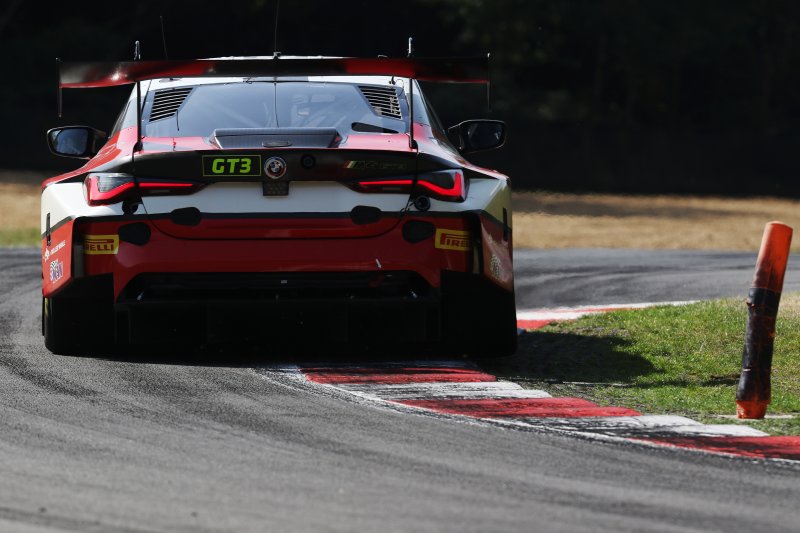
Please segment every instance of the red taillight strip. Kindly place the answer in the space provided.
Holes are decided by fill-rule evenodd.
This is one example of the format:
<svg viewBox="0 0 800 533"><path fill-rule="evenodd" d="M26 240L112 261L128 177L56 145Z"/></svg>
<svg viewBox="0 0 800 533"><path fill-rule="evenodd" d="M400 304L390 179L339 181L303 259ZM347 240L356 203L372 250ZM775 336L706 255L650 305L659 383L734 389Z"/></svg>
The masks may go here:
<svg viewBox="0 0 800 533"><path fill-rule="evenodd" d="M94 173L88 175L84 182L84 187L87 203L93 206L114 204L124 200L141 196L146 196L166 194L188 194L200 189L205 184L186 181L170 181L154 179L140 178L135 180L133 176L118 174L106 174ZM107 190L101 190L103 185L112 187Z"/></svg>
<svg viewBox="0 0 800 533"><path fill-rule="evenodd" d="M425 175L418 176L416 186L425 190L431 197L446 201L465 201L465 183L463 173L459 171L452 172L453 182L452 188L446 188L436 184L428 180ZM385 189L391 187L399 187L399 192L411 192L411 188L415 181L410 178L404 178L402 179L374 179L357 181L354 185L359 190L363 192L386 192Z"/></svg>
<svg viewBox="0 0 800 533"><path fill-rule="evenodd" d="M457 198L463 201L464 197L464 185L463 174L457 171L454 175L454 180L453 187L448 189L444 188L424 179L424 176L419 178L418 185L431 191L433 194L450 198Z"/></svg>
<svg viewBox="0 0 800 533"><path fill-rule="evenodd" d="M148 191L158 189L184 189L198 187L199 189L199 185L191 182L160 182L139 180L138 184L141 189Z"/></svg>
<svg viewBox="0 0 800 533"><path fill-rule="evenodd" d="M359 186L368 187L375 187L398 186L410 186L414 183L412 179L405 179L401 180L385 180L365 181L361 181L357 182Z"/></svg>

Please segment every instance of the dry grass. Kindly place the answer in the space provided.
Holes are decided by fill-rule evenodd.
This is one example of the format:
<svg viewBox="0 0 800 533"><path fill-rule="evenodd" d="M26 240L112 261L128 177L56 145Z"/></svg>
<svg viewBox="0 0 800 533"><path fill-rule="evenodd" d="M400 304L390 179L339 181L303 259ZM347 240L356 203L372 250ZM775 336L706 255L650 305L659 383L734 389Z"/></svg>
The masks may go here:
<svg viewBox="0 0 800 533"><path fill-rule="evenodd" d="M659 249L698 249L758 251L765 223L776 219L800 229L800 201L774 198L740 198L663 196L583 195L536 192L524 192L514 194L514 243L516 247L553 248L594 247ZM793 250L800 250L800 237L793 244Z"/></svg>
<svg viewBox="0 0 800 533"><path fill-rule="evenodd" d="M40 244L40 207L41 181L46 178L47 174L25 171L0 171L0 246L27 246Z"/></svg>
<svg viewBox="0 0 800 533"><path fill-rule="evenodd" d="M34 228L38 230L40 226L40 197L41 191L40 186L27 184L5 183L0 182L0 230L17 230Z"/></svg>

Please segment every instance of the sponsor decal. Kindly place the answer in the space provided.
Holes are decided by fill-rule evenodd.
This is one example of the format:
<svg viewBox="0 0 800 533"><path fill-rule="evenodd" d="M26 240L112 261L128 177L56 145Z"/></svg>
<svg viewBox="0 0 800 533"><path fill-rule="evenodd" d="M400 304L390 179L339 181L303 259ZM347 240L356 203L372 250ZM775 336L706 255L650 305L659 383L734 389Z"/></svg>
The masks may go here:
<svg viewBox="0 0 800 533"><path fill-rule="evenodd" d="M494 254L492 254L490 261L489 269L492 275L498 280L503 280L503 271L502 267L501 262L498 256Z"/></svg>
<svg viewBox="0 0 800 533"><path fill-rule="evenodd" d="M346 162L344 168L349 169L356 169L361 170L365 169L374 170L403 170L409 167L403 163L397 163L373 161L358 161L352 160Z"/></svg>
<svg viewBox="0 0 800 533"><path fill-rule="evenodd" d="M84 235L84 254L89 255L110 255L118 253L119 245L119 237L116 235Z"/></svg>
<svg viewBox="0 0 800 533"><path fill-rule="evenodd" d="M52 255L54 255L66 245L65 240L63 240L51 248L46 248L45 252L43 255L43 262L47 262Z"/></svg>
<svg viewBox="0 0 800 533"><path fill-rule="evenodd" d="M54 283L60 280L63 276L64 269L63 262L59 260L55 260L50 263L49 268L49 278L51 283Z"/></svg>
<svg viewBox="0 0 800 533"><path fill-rule="evenodd" d="M266 174L269 178L274 179L278 179L282 178L285 174L287 170L287 165L284 159L280 157L271 157L265 162L264 169Z"/></svg>
<svg viewBox="0 0 800 533"><path fill-rule="evenodd" d="M203 177L227 177L250 176L261 176L261 155L212 156L207 155L202 157L203 173Z"/></svg>
<svg viewBox="0 0 800 533"><path fill-rule="evenodd" d="M445 229L440 228L436 230L435 239L435 247L439 249L462 251L469 251L471 248L471 243L469 233L468 231Z"/></svg>

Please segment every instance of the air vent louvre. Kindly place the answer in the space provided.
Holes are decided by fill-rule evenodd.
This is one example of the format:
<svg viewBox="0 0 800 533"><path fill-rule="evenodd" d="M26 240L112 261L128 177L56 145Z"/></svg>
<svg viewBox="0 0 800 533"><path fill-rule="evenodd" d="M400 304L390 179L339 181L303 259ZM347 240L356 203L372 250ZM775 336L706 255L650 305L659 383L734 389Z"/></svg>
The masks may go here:
<svg viewBox="0 0 800 533"><path fill-rule="evenodd" d="M156 91L153 101L153 105L150 113L149 120L151 122L171 117L175 115L192 90L192 88L183 88L179 89L171 89Z"/></svg>
<svg viewBox="0 0 800 533"><path fill-rule="evenodd" d="M377 115L398 119L402 119L398 94L396 88L390 87L364 86L359 86L360 90L371 106Z"/></svg>

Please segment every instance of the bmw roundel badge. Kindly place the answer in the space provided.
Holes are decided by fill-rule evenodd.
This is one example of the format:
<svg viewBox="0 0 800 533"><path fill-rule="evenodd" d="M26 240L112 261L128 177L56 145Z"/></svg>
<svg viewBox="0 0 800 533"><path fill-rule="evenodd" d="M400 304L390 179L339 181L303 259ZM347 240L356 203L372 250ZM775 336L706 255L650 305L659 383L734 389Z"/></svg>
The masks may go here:
<svg viewBox="0 0 800 533"><path fill-rule="evenodd" d="M265 161L264 168L265 172L268 177L276 180L282 178L285 174L287 169L287 165L284 159L280 157L271 157Z"/></svg>

